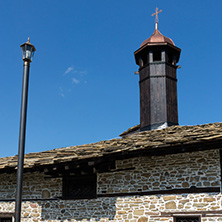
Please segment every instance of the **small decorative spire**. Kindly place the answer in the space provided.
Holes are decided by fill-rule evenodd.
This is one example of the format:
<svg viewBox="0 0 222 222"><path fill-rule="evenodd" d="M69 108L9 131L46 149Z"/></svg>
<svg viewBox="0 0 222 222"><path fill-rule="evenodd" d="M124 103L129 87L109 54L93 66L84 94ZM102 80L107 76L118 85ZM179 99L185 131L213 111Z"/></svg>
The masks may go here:
<svg viewBox="0 0 222 222"><path fill-rule="evenodd" d="M162 10L159 10L159 12L157 6L155 10L156 12L151 15L152 16L156 15L154 16L156 16L155 21L155 30L158 30L158 25L159 19L158 18L158 14L162 12Z"/></svg>
<svg viewBox="0 0 222 222"><path fill-rule="evenodd" d="M28 40L27 43L30 43L30 38L28 36Z"/></svg>

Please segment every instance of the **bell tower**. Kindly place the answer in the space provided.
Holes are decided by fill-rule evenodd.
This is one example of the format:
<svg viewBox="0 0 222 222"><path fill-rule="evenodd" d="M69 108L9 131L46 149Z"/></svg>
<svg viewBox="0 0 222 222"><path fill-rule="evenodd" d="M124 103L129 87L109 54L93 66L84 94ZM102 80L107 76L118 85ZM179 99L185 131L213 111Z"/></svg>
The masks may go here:
<svg viewBox="0 0 222 222"><path fill-rule="evenodd" d="M155 26L155 30L153 34L141 44L140 48L134 52L136 63L139 67L139 79L140 93L140 131L148 130L161 129L170 126L174 125L178 125L177 91L177 64L179 60L181 49L175 46L174 42L171 39L164 36L159 32L158 27L158 15L162 10L158 11L158 8L156 8L156 13L153 13L152 16L156 16Z"/></svg>

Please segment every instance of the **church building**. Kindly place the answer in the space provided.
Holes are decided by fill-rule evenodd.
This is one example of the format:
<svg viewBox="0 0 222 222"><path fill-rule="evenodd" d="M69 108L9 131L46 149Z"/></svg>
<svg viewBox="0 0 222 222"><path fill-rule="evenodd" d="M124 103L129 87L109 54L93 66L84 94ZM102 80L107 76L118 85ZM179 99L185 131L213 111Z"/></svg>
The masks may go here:
<svg viewBox="0 0 222 222"><path fill-rule="evenodd" d="M40 221L51 222L71 221L76 222L172 222L222 222L222 200L221 187L222 165L222 123L217 123L192 126L178 126L177 89L177 71L181 51L171 39L160 33L158 26L158 9L156 9L156 20L154 33L140 45L139 49L134 52L136 63L139 67L140 107L140 124L129 129L121 134L119 138L85 145L65 147L42 152L26 154L24 162L23 196L21 217L23 222L36 222ZM0 222L7 222L14 221L17 160L17 156L0 158Z"/></svg>

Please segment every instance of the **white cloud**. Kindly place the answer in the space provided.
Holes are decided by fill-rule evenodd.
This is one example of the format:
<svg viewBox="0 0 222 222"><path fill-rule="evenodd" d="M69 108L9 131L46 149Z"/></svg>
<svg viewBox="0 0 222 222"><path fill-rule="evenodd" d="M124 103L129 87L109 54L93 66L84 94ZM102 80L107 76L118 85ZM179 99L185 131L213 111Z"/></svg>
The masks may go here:
<svg viewBox="0 0 222 222"><path fill-rule="evenodd" d="M69 65L71 66L67 67L65 71L62 75L63 80L62 78L63 85L59 87L59 96L64 97L65 97L70 93L72 93L72 91L76 84L77 85L86 84L87 82L85 79L85 77L88 73L89 72L83 69L75 68L77 67L73 65Z"/></svg>
<svg viewBox="0 0 222 222"><path fill-rule="evenodd" d="M87 71L83 70L85 71L79 71L79 75L80 74L84 75L87 74Z"/></svg>
<svg viewBox="0 0 222 222"><path fill-rule="evenodd" d="M72 83L75 84L79 84L80 82L78 79L74 78L72 78Z"/></svg>
<svg viewBox="0 0 222 222"><path fill-rule="evenodd" d="M62 87L59 87L59 92L60 90L59 94L62 98L63 97L65 96L64 91Z"/></svg>
<svg viewBox="0 0 222 222"><path fill-rule="evenodd" d="M64 75L70 74L70 73L83 76L84 74L85 76L88 72L85 70L80 70L75 68L75 66L69 66L63 74Z"/></svg>
<svg viewBox="0 0 222 222"><path fill-rule="evenodd" d="M69 67L68 67L64 73L64 75L65 75L73 71L74 69L75 68L71 66Z"/></svg>

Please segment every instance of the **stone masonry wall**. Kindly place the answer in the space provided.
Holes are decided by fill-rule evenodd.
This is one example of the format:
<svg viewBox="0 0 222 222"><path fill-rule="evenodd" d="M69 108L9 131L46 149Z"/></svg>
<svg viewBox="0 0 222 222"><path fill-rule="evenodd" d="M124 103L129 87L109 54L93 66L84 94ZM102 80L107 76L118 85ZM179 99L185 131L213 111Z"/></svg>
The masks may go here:
<svg viewBox="0 0 222 222"><path fill-rule="evenodd" d="M218 150L213 150L209 151L205 151L190 153L184 153L171 155L134 158L116 162L116 168L119 169L136 168L133 170L121 171L98 174L98 185L97 189L99 194L105 193L138 192L143 191L162 190L173 189L188 188L192 186L201 187L216 187L220 186L220 162Z"/></svg>
<svg viewBox="0 0 222 222"><path fill-rule="evenodd" d="M33 201L24 201L22 207L22 222L31 222L46 221L50 222L69 221L81 222L85 221L116 222L138 222L143 221L154 222L158 222L162 221L167 222L173 222L173 216L161 216L163 212L169 212L177 214L187 212L194 212L209 211L209 215L201 218L202 222L222 222L222 213L221 216L213 217L210 216L211 211L217 211L222 210L222 194L184 194L182 195L172 195L144 196L99 198L88 200L71 200L67 201L63 200ZM0 202L0 212L14 212L14 203L10 202Z"/></svg>
<svg viewBox="0 0 222 222"><path fill-rule="evenodd" d="M212 218L207 215L200 220L207 222L222 222L222 195L217 193L199 194L167 195L134 196L118 197L103 197L87 200L49 200L52 198L57 198L62 196L62 178L45 178L45 175L38 173L26 173L24 176L24 187L23 198L30 200L23 201L22 210L22 221L32 222L45 221L51 222L68 221L96 221L107 222L109 221L140 222L144 221L155 222L163 221L168 222L173 222L173 216L163 216L162 212L182 213L187 212L218 211L219 216ZM129 192L173 189L174 188L188 188L192 186L201 187L206 187L211 186L216 187L220 186L220 165L219 152L215 150L190 153L170 155L162 157L148 157L134 158L116 162L116 168L121 171L110 173L102 173L97 175L97 193L102 194L125 193ZM15 197L16 174L2 174L0 177L0 213L7 212L14 212L14 202L9 200ZM135 167L135 170L120 170Z"/></svg>
<svg viewBox="0 0 222 222"><path fill-rule="evenodd" d="M47 179L44 174L36 173L25 173L23 177L23 198L26 199L53 198L60 197L62 196L62 178L51 178ZM3 199L10 199L15 198L16 184L16 174L1 174L0 177L0 200Z"/></svg>

